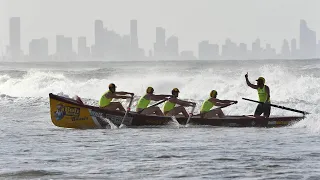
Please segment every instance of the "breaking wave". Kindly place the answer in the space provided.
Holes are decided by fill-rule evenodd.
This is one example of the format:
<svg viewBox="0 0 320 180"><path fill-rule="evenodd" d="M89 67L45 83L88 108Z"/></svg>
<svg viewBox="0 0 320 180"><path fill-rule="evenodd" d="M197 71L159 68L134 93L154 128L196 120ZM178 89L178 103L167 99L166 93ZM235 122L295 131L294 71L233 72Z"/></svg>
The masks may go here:
<svg viewBox="0 0 320 180"><path fill-rule="evenodd" d="M180 96L184 99L196 101L199 107L203 100L207 98L210 91L213 89L217 90L221 99L230 99L240 101L237 105L229 107L224 110L227 114L252 114L256 106L256 104L241 100L242 97L253 99L257 99L257 93L246 85L244 75L249 71L249 77L252 83L259 76L264 76L271 91L271 95L272 103L310 112L312 114L294 126L299 127L307 127L317 132L320 132L320 123L319 121L320 109L318 105L320 102L320 78L313 69L320 65L314 66L308 65L300 68L275 64L269 64L258 67L254 66L248 68L247 63L230 66L222 66L212 63L208 65L198 65L194 67L189 65L172 63L150 66L130 66L114 68L103 68L77 70L51 69L30 69L23 71L12 70L0 71L0 98L39 98L44 101L48 101L48 93L61 94L69 96L79 95L92 105L96 104L101 94L105 92L110 82L115 83L120 91L130 91L135 93L137 97L144 94L146 87L153 86L155 90L155 93L166 94L170 93L172 88L176 87L180 89ZM272 115L296 115L295 113L273 108Z"/></svg>

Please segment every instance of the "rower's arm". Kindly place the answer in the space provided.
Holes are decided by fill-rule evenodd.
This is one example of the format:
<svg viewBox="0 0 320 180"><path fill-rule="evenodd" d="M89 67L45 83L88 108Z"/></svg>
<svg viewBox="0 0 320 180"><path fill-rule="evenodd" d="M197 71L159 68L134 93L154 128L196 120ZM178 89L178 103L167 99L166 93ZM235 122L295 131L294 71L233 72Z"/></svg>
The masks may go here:
<svg viewBox="0 0 320 180"><path fill-rule="evenodd" d="M228 105L233 102L235 101L224 100L220 100L215 98L212 98L209 100L217 106L223 106Z"/></svg>
<svg viewBox="0 0 320 180"><path fill-rule="evenodd" d="M247 85L252 88L254 89L258 89L258 86L251 83L248 78L248 72L245 76Z"/></svg>
<svg viewBox="0 0 320 180"><path fill-rule="evenodd" d="M165 99L170 98L171 95L152 95L150 98L151 100L156 101L164 100Z"/></svg>
<svg viewBox="0 0 320 180"><path fill-rule="evenodd" d="M128 94L133 96L134 94L135 93L125 92L115 92L115 94L120 95L127 95Z"/></svg>
<svg viewBox="0 0 320 180"><path fill-rule="evenodd" d="M267 92L267 97L266 101L267 103L270 99L270 90L268 86L265 86L266 94Z"/></svg>
<svg viewBox="0 0 320 180"><path fill-rule="evenodd" d="M131 98L130 96L118 95L114 93L110 94L112 93L107 93L109 94L104 95L108 98L122 99L126 99Z"/></svg>
<svg viewBox="0 0 320 180"><path fill-rule="evenodd" d="M176 104L178 104L182 106L192 106L197 105L195 103L181 100L177 99L176 102Z"/></svg>
<svg viewBox="0 0 320 180"><path fill-rule="evenodd" d="M119 99L128 99L133 97L130 96L124 96L120 95L116 95L112 98Z"/></svg>

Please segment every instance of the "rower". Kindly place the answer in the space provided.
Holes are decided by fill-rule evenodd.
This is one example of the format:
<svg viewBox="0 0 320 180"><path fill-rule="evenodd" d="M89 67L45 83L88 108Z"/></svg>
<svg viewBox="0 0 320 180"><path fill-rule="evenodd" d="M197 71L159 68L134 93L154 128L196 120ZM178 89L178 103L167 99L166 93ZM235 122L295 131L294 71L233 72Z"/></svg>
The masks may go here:
<svg viewBox="0 0 320 180"><path fill-rule="evenodd" d="M185 101L178 99L179 92L180 92L178 88L174 88L172 91L172 97L167 101L165 103L163 107L163 111L165 116L175 116L181 113L186 117L188 117L189 116L185 108L187 106L195 106L196 104L192 102ZM177 104L181 106L175 107L175 106Z"/></svg>
<svg viewBox="0 0 320 180"><path fill-rule="evenodd" d="M136 110L137 112L141 112L141 114L145 114L147 115L151 114L155 114L159 116L164 116L164 115L160 109L159 107L148 107L148 104L149 106L151 100L155 101L159 101L164 100L171 96L172 95L156 95L154 94L154 90L152 87L148 87L146 90L146 94L139 99Z"/></svg>
<svg viewBox="0 0 320 180"><path fill-rule="evenodd" d="M264 117L268 118L270 115L271 108L270 103L270 90L268 86L266 85L265 84L265 78L261 77L260 77L255 81L257 81L257 85L251 84L248 78L248 72L245 76L247 85L252 88L257 90L258 91L259 101L260 102L257 107L255 111L254 116L257 117L261 115L263 112Z"/></svg>
<svg viewBox="0 0 320 180"><path fill-rule="evenodd" d="M125 99L132 98L134 94L135 93L123 92L116 92L116 88L115 84L111 83L110 85L109 83L109 91L105 92L101 97L99 103L99 107L104 109L111 110L117 110L117 109L121 111L126 111L120 102L110 102L114 99ZM132 95L130 96L125 96L127 95Z"/></svg>
<svg viewBox="0 0 320 180"><path fill-rule="evenodd" d="M206 118L219 117L221 118L226 117L221 109L222 108L212 109L215 106L219 106L219 107L223 106L227 106L232 104L236 104L237 102L238 101L225 100L221 100L217 99L217 96L218 94L216 90L212 90L210 93L210 97L205 101L204 102L201 107L200 112L201 117Z"/></svg>

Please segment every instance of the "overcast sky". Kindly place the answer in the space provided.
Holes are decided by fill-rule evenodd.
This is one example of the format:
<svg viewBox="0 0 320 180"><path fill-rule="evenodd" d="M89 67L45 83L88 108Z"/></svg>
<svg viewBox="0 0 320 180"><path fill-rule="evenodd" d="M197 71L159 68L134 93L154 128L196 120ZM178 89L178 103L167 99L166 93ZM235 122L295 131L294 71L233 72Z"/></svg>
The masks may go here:
<svg viewBox="0 0 320 180"><path fill-rule="evenodd" d="M29 41L33 38L48 37L50 52L55 51L55 34L61 34L75 38L79 36L86 36L90 45L93 43L93 27L95 19L100 19L104 21L105 27L112 29L121 34L129 34L129 23L130 19L138 19L138 26L139 46L147 50L151 49L155 40L155 28L158 26L164 27L168 36L175 35L179 37L180 45L180 50L197 50L198 42L202 40L210 40L211 43L216 43L223 44L226 38L230 38L237 43L243 42L248 43L251 49L251 42L259 37L262 43L270 43L279 50L284 38L290 39L299 37L299 23L300 19L305 19L310 28L320 33L320 0L0 0L0 43L7 45L8 41L9 18L13 16L17 16L21 17L22 47L25 52L28 50ZM75 50L77 41L73 41Z"/></svg>

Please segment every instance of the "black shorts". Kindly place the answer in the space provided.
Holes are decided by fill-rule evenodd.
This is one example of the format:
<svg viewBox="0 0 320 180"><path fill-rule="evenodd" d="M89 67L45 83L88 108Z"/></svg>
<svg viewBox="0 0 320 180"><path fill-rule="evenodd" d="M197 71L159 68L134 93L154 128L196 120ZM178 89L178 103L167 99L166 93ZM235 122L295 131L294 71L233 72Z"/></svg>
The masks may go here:
<svg viewBox="0 0 320 180"><path fill-rule="evenodd" d="M255 116L259 116L263 113L265 117L269 117L270 115L271 108L270 104L259 104L256 109L254 114Z"/></svg>

